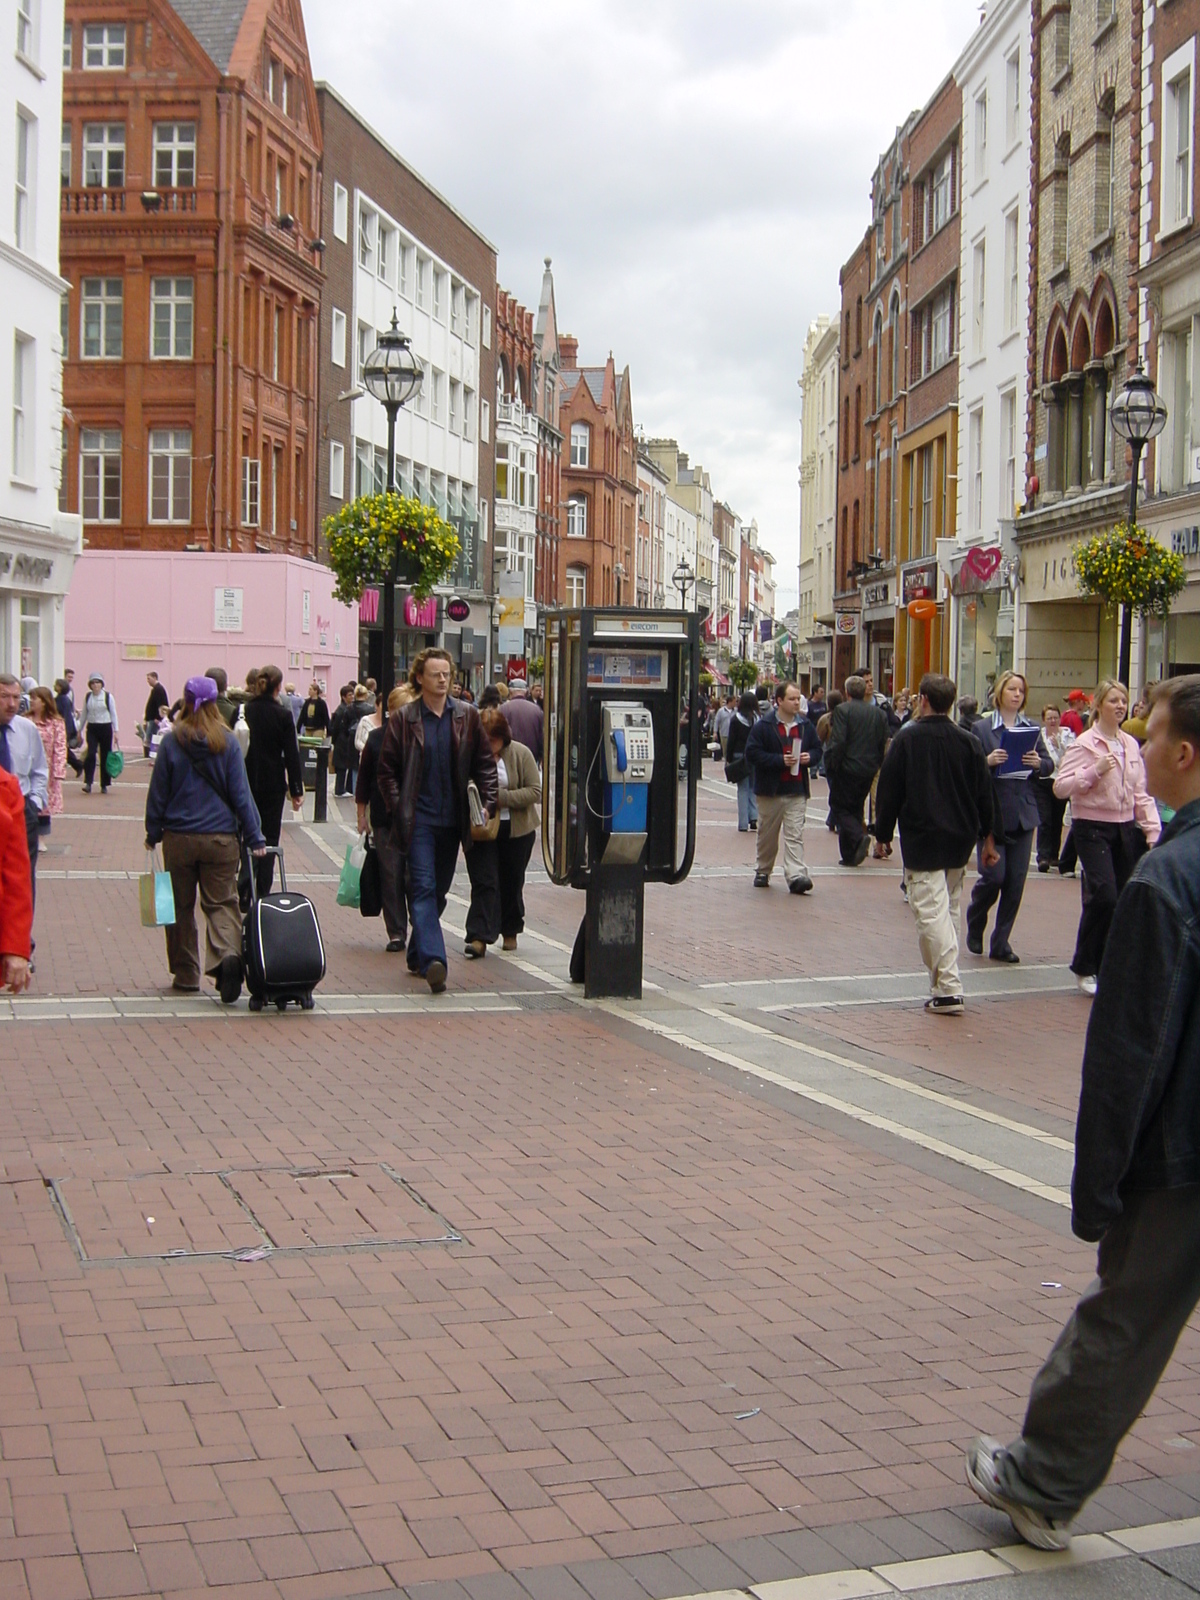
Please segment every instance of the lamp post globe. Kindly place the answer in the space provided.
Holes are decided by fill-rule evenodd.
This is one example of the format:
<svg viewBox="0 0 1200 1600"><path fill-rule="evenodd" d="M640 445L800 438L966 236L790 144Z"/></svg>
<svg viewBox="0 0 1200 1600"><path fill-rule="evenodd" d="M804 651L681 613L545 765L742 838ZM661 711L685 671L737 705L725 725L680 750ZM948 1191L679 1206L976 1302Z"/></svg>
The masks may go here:
<svg viewBox="0 0 1200 1600"><path fill-rule="evenodd" d="M677 566L672 576L672 583L679 590L681 597L681 609L687 610L687 591L695 583L695 574L685 556Z"/></svg>
<svg viewBox="0 0 1200 1600"><path fill-rule="evenodd" d="M1138 367L1130 375L1111 403L1110 414L1114 431L1131 445L1132 460L1128 522L1131 532L1137 525L1138 479L1141 455L1146 444L1162 432L1168 417L1167 407L1142 369ZM1132 609L1122 602L1122 612L1118 676L1128 686L1130 675L1132 631Z"/></svg>
<svg viewBox="0 0 1200 1600"><path fill-rule="evenodd" d="M395 429L397 413L421 388L425 371L411 348L411 341L399 330L397 316L394 308L391 327L379 335L376 345L362 364L361 381L366 389L386 409L388 429L387 464L387 492L395 492ZM395 682L395 594L401 551L397 542L383 596L383 645L380 681L385 702Z"/></svg>

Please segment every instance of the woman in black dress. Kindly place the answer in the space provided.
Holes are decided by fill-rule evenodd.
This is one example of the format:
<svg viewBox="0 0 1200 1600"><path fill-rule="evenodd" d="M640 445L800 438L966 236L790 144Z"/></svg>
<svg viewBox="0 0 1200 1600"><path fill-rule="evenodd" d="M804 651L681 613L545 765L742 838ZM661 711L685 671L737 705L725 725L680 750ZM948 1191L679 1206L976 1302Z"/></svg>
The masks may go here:
<svg viewBox="0 0 1200 1600"><path fill-rule="evenodd" d="M245 763L251 792L260 813L264 838L270 847L279 845L284 804L290 793L293 810L300 811L304 795L301 760L295 727L290 709L279 700L283 675L277 666L269 665L258 669L254 696L245 704L245 717L251 734ZM269 854L254 863L259 897L271 893L275 858ZM244 888L243 909L247 909L249 898L249 877L244 863L238 887Z"/></svg>

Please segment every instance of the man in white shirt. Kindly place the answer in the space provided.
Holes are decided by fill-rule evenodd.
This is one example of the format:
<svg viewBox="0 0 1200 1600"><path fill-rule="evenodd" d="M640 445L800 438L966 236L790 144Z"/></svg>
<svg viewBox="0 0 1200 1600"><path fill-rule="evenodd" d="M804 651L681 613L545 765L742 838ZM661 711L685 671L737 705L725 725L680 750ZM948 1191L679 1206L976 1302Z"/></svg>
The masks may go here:
<svg viewBox="0 0 1200 1600"><path fill-rule="evenodd" d="M22 693L19 680L9 674L0 674L0 766L17 777L25 802L25 821L30 860L31 888L36 901L36 870L39 842L38 815L48 809L48 770L44 747L34 724L26 718L17 715Z"/></svg>

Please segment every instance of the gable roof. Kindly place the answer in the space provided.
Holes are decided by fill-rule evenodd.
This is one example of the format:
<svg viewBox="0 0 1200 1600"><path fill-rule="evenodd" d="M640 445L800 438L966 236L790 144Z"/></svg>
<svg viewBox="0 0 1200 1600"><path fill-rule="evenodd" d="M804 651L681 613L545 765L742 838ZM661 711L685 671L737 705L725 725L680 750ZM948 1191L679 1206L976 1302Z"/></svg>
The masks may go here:
<svg viewBox="0 0 1200 1600"><path fill-rule="evenodd" d="M227 72L249 0L170 0L171 6L212 61L223 72Z"/></svg>
<svg viewBox="0 0 1200 1600"><path fill-rule="evenodd" d="M582 369L582 373L593 399L598 406L603 405L603 394L605 374L605 368L590 367Z"/></svg>

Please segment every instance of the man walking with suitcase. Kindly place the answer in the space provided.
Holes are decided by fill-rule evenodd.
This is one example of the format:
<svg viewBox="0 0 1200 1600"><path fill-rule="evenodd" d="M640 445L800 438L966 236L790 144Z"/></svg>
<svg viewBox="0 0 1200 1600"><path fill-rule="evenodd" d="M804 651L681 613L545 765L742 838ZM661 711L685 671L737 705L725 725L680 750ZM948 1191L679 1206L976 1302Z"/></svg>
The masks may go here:
<svg viewBox="0 0 1200 1600"><path fill-rule="evenodd" d="M426 978L434 994L446 988L447 961L440 921L457 864L459 843L468 851L472 845L467 785L474 781L486 814L494 816L499 799L496 763L475 706L449 697L452 662L447 651L435 648L420 652L413 663L411 678L420 696L390 716L380 752L376 782L408 866L412 931L407 956L409 970Z"/></svg>

